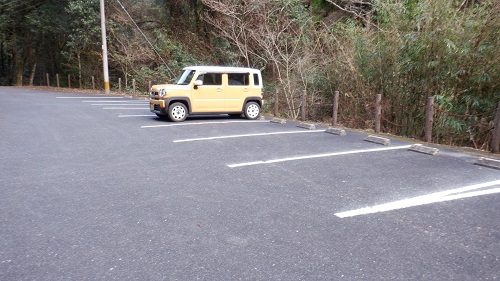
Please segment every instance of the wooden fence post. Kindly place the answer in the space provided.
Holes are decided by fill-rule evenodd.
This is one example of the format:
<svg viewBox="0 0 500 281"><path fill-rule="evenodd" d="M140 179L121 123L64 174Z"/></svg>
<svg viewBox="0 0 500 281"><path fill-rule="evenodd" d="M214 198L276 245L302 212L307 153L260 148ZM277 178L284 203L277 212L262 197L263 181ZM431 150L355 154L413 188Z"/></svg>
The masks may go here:
<svg viewBox="0 0 500 281"><path fill-rule="evenodd" d="M50 74L46 73L46 78L47 86L50 86L50 82L49 75Z"/></svg>
<svg viewBox="0 0 500 281"><path fill-rule="evenodd" d="M277 89L275 89L274 102L274 116L277 117L278 117L279 113L279 90Z"/></svg>
<svg viewBox="0 0 500 281"><path fill-rule="evenodd" d="M92 89L95 90L95 80L94 76L91 77L92 81Z"/></svg>
<svg viewBox="0 0 500 281"><path fill-rule="evenodd" d="M500 149L500 103L499 101L496 115L494 121L494 127L492 139L491 148L491 152L495 153L499 153Z"/></svg>
<svg viewBox="0 0 500 281"><path fill-rule="evenodd" d="M339 91L335 91L334 93L333 100L333 105L332 122L332 126L335 127L337 126L338 118L339 97Z"/></svg>
<svg viewBox="0 0 500 281"><path fill-rule="evenodd" d="M307 102L307 94L306 90L304 90L302 95L301 112L301 120L304 121L306 120Z"/></svg>
<svg viewBox="0 0 500 281"><path fill-rule="evenodd" d="M425 130L425 142L431 142L432 140L433 119L434 111L434 97L429 97L427 98L426 111Z"/></svg>
<svg viewBox="0 0 500 281"><path fill-rule="evenodd" d="M59 74L56 74L56 78L57 88L59 88L60 87L60 83Z"/></svg>
<svg viewBox="0 0 500 281"><path fill-rule="evenodd" d="M135 79L132 79L133 96L134 95L135 97L136 91L136 84Z"/></svg>
<svg viewBox="0 0 500 281"><path fill-rule="evenodd" d="M148 93L148 95L151 90L152 85L152 81L149 81L148 83L148 87L146 91Z"/></svg>
<svg viewBox="0 0 500 281"><path fill-rule="evenodd" d="M121 78L118 78L118 90L121 94L122 91Z"/></svg>
<svg viewBox="0 0 500 281"><path fill-rule="evenodd" d="M377 94L376 96L375 105L375 131L376 133L380 133L381 127L381 111L382 113L381 104L382 96L381 94Z"/></svg>
<svg viewBox="0 0 500 281"><path fill-rule="evenodd" d="M71 76L72 75L68 74L68 80L67 78L68 82L68 88L71 88Z"/></svg>

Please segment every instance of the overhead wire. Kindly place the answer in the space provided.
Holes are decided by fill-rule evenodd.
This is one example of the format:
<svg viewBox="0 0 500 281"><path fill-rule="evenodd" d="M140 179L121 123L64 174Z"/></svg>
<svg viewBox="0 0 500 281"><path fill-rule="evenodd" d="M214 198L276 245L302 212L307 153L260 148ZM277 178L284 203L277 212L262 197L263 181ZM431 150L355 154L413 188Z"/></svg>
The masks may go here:
<svg viewBox="0 0 500 281"><path fill-rule="evenodd" d="M169 72L174 76L176 76L175 75L171 69L169 68L167 64L163 59L159 53L138 25L126 9L122 3L118 0L116 0L117 2L125 12L130 19L134 24L139 31L151 47L153 50L163 63Z"/></svg>

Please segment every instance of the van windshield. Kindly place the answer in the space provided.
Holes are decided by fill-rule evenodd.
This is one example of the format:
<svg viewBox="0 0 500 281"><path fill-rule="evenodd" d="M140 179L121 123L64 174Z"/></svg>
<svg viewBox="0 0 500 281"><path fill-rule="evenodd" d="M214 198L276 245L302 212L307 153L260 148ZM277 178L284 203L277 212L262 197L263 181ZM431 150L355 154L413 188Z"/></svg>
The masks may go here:
<svg viewBox="0 0 500 281"><path fill-rule="evenodd" d="M188 85L191 81L194 75L195 71L193 70L184 70L178 77L176 80L177 81L173 84L180 85Z"/></svg>

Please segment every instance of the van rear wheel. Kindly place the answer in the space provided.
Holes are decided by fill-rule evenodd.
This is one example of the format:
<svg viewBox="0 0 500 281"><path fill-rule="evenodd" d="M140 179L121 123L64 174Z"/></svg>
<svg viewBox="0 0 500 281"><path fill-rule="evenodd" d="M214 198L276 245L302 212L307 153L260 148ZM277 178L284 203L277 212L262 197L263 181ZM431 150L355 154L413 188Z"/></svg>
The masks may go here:
<svg viewBox="0 0 500 281"><path fill-rule="evenodd" d="M260 114L260 106L258 103L254 102L247 102L244 109L244 114L247 119L254 120L258 118Z"/></svg>
<svg viewBox="0 0 500 281"><path fill-rule="evenodd" d="M168 111L168 115L171 121L175 122L179 122L184 121L187 117L188 113L187 108L183 103L177 102L170 105Z"/></svg>

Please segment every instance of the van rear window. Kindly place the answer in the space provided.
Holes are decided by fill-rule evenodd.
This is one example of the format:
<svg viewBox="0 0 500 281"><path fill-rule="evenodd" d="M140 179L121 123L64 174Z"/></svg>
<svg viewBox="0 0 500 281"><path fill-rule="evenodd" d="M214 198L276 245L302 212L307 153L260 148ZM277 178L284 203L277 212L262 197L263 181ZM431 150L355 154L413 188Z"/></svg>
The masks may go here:
<svg viewBox="0 0 500 281"><path fill-rule="evenodd" d="M259 77L260 76L256 73L254 73L253 76L253 82L255 86L259 86L261 85Z"/></svg>
<svg viewBox="0 0 500 281"><path fill-rule="evenodd" d="M249 73L229 73L228 76L228 83L229 85L238 86L245 85L249 85Z"/></svg>

